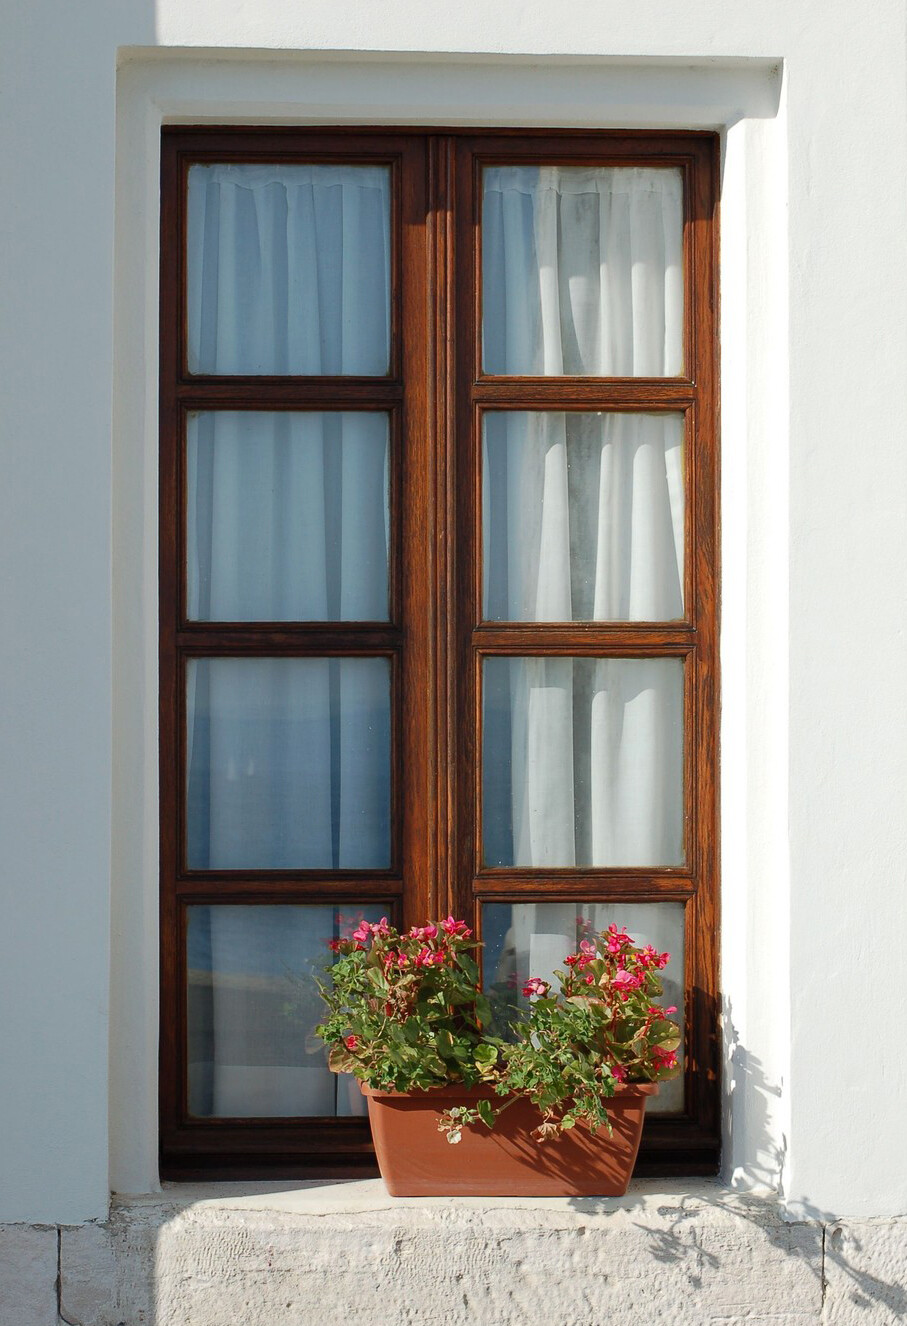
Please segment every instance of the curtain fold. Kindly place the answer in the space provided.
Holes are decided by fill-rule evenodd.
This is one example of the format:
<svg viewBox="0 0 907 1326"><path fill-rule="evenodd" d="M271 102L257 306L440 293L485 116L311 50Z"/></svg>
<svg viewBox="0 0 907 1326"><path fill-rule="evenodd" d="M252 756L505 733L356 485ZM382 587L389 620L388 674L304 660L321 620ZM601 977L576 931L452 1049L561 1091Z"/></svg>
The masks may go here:
<svg viewBox="0 0 907 1326"><path fill-rule="evenodd" d="M684 530L683 422L682 414L492 411L484 415L483 456L484 600L487 619L529 622L568 621L668 621L683 618Z"/></svg>
<svg viewBox="0 0 907 1326"><path fill-rule="evenodd" d="M636 167L597 168L544 166L500 166L484 170L482 239L483 247L483 355L485 371L494 374L637 376L675 376L682 372L683 283L682 260L683 212L682 180L680 170Z"/></svg>
<svg viewBox="0 0 907 1326"><path fill-rule="evenodd" d="M325 974L332 958L327 943L350 925L341 926L339 910L327 905L190 906L188 918L189 1019L188 1088L190 1114L202 1117L265 1117L364 1114L364 1100L347 1075L336 1075L327 1070L325 1050L311 1035L323 1011L315 980ZM379 920L379 910L369 906L356 917Z"/></svg>
<svg viewBox="0 0 907 1326"><path fill-rule="evenodd" d="M492 619L526 622L665 621L683 617L684 492L681 414L518 411L485 415L483 512L485 615ZM682 183L679 171L667 169L503 166L485 169L483 199L483 340L485 371L504 374L669 376L682 370ZM536 867L674 865L682 861L682 665L674 659L528 658L486 661L485 850L487 863ZM509 812L510 842L502 820Z"/></svg>
<svg viewBox="0 0 907 1326"><path fill-rule="evenodd" d="M211 870L386 868L390 858L390 687L386 659L307 657L190 659L187 675L187 836L190 867ZM193 165L189 171L187 237L188 367L198 374L385 375L390 353L390 170L383 166L267 164ZM187 443L188 613L195 621L388 621L388 417L374 412L209 411L189 416ZM311 975L337 922L325 907L195 908L197 930L206 928L208 974L195 1001L209 1036L194 1071L200 1112L218 1115L348 1114L357 1104L303 1043L318 1008ZM305 1027L285 1013L302 992Z"/></svg>
<svg viewBox="0 0 907 1326"><path fill-rule="evenodd" d="M387 167L340 165L268 165L195 164L189 170L187 240L188 270L188 355L190 372L204 374L384 375L388 372L390 336L390 172Z"/></svg>

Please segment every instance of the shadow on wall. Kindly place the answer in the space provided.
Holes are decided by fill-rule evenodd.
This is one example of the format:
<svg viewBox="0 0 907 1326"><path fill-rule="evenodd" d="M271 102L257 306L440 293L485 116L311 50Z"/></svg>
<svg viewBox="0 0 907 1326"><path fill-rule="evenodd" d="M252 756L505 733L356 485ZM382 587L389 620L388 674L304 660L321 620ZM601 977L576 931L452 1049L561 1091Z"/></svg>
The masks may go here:
<svg viewBox="0 0 907 1326"><path fill-rule="evenodd" d="M766 1076L761 1061L742 1044L732 1019L730 1003L725 1001L723 1014L725 1061L730 1067L730 1090L727 1094L726 1147L731 1150L734 1127L746 1131L749 1160L737 1170L755 1191L718 1191L707 1196L682 1197L672 1206L669 1199L658 1209L663 1225L657 1230L639 1222L635 1225L648 1239L652 1259L664 1265L687 1265L694 1288L701 1283L701 1267L718 1273L722 1268L720 1252L709 1250L698 1235L697 1219L704 1205L754 1226L783 1256L796 1258L810 1269L824 1294L829 1263L838 1269L850 1284L849 1299L858 1310L887 1308L895 1320L907 1320L907 1286L880 1278L852 1265L843 1251L844 1231L837 1216L803 1199L800 1204L805 1218L789 1222L778 1219L778 1211L766 1202L765 1192L782 1192L787 1139L772 1128L773 1101L781 1101L781 1087ZM606 1199L576 1199L571 1205L584 1212L613 1210L613 1202ZM857 1252L863 1250L852 1223L847 1221L847 1244ZM624 1209L632 1210L625 1200L621 1204Z"/></svg>

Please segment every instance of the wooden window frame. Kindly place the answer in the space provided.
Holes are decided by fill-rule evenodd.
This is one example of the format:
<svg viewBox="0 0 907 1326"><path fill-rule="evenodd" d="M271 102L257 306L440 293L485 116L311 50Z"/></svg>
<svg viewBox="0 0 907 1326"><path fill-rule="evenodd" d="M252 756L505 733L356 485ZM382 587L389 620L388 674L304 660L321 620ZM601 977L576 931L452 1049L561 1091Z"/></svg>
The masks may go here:
<svg viewBox="0 0 907 1326"><path fill-rule="evenodd" d="M342 1176L376 1173L367 1122L360 1120L191 1119L186 1108L186 907L206 903L379 903L407 926L436 914L474 915L480 931L482 901L673 901L685 903L686 1112L647 1119L637 1174L661 1175L714 1173L719 1157L718 895L718 552L717 134L697 132L193 127L162 130L160 433L160 695L161 911L160 1156L164 1178ZM298 657L312 655L385 655L393 659L392 866L388 871L197 871L185 867L185 660L213 655ZM186 184L190 163L213 162L387 162L393 171L391 362L387 377L192 376L186 371ZM188 622L185 613L185 417L189 409L335 409L388 411L391 416L391 619L389 623ZM480 665L486 655L523 653L684 659L685 865L671 868L492 869L479 867ZM480 415L486 409L683 412L686 454L685 619L674 623L483 623L481 617ZM485 164L538 161L568 164L676 166L684 178L684 376L671 378L491 377L480 371L480 171Z"/></svg>

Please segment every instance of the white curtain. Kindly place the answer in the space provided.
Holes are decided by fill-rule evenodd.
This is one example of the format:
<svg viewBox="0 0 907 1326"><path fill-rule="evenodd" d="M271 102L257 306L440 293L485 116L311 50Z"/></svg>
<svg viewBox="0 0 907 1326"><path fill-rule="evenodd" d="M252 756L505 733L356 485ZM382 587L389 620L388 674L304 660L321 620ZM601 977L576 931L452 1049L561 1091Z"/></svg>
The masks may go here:
<svg viewBox="0 0 907 1326"><path fill-rule="evenodd" d="M590 620L674 620L683 614L683 528L682 418L678 415L541 412L494 412L486 416L483 511L486 615L495 618L527 622ZM483 210L484 355L486 371L507 374L676 375L682 368L682 189L679 171L637 168L499 167L485 171ZM679 661L660 659L577 659L551 657L485 661L485 859L490 863L537 867L672 865L682 860L682 669Z"/></svg>
<svg viewBox="0 0 907 1326"><path fill-rule="evenodd" d="M494 374L641 376L677 376L682 370L683 279L682 270L683 201L681 171L672 169L501 166L484 171L482 236L484 368Z"/></svg>
<svg viewBox="0 0 907 1326"><path fill-rule="evenodd" d="M390 691L387 659L213 658L190 660L187 679L188 864L199 870L385 868L390 860ZM191 166L188 191L187 258L188 367L203 374L383 375L388 371L390 336L390 171L381 166L216 164ZM214 621L387 620L388 418L374 413L211 411L190 417L187 441L188 609L191 618ZM209 953L208 1004L209 1042L194 1073L212 1115L349 1113L348 1091L327 1072L322 1055L308 1057L299 1050L306 1031L280 1013L280 992L291 970L304 985L330 931L331 908L205 908Z"/></svg>
<svg viewBox="0 0 907 1326"><path fill-rule="evenodd" d="M676 659L535 657L493 658L484 663L483 823L486 864L534 867L613 866L669 866L683 863L682 743L683 663Z"/></svg>
<svg viewBox="0 0 907 1326"><path fill-rule="evenodd" d="M197 621L386 621L388 617L389 474L388 415L369 412L303 412L209 411L189 415L187 434L187 511L188 617Z"/></svg>
<svg viewBox="0 0 907 1326"><path fill-rule="evenodd" d="M278 869L384 869L390 864L390 683L386 658L219 658L189 659L187 674L187 834L189 868L209 870Z"/></svg>
<svg viewBox="0 0 907 1326"><path fill-rule="evenodd" d="M388 371L390 311L390 173L388 167L339 165L268 165L193 165L189 171L187 236L188 354L190 372L206 374L344 374L383 375Z"/></svg>
<svg viewBox="0 0 907 1326"><path fill-rule="evenodd" d="M683 419L679 413L487 412L484 417L484 536L485 616L492 619L531 622L556 621L669 621L683 617L684 521Z"/></svg>
<svg viewBox="0 0 907 1326"><path fill-rule="evenodd" d="M338 910L328 905L220 905L190 907L188 932L189 1076L189 1112L199 1116L232 1117L330 1116L364 1112L362 1097L346 1075L339 1077L327 1069L325 1051L312 1035L323 1011L315 980L331 963L328 941L340 933ZM365 908L367 919L378 920L378 909Z"/></svg>

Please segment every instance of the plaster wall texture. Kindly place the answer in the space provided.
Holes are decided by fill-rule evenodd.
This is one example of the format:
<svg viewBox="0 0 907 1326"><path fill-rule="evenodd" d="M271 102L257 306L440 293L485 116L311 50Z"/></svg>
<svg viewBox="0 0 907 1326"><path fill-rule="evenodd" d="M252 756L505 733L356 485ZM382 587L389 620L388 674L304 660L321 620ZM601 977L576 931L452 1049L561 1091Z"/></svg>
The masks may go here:
<svg viewBox="0 0 907 1326"><path fill-rule="evenodd" d="M212 0L89 0L75 8L37 0L7 9L2 54L2 175L7 206L0 349L5 374L0 492L0 713L0 838L3 848L0 1056L7 1081L0 1103L0 1219L65 1224L106 1217L109 1187L153 1187L155 790L153 657L154 389L155 140L162 118L501 123L691 125L725 132L723 370L725 615L723 740L725 949L729 1094L726 1157L735 1182L779 1187L795 1215L894 1216L907 1211L907 1157L900 1142L907 1059L867 1049L863 990L907 942L907 712L899 701L907 668L907 605L899 570L907 561L907 319L907 175L905 13L898 0L856 9L843 0L737 6L694 0L682 7L576 0L569 6L415 0L216 3ZM748 74L783 66L783 93L755 95Z"/></svg>

